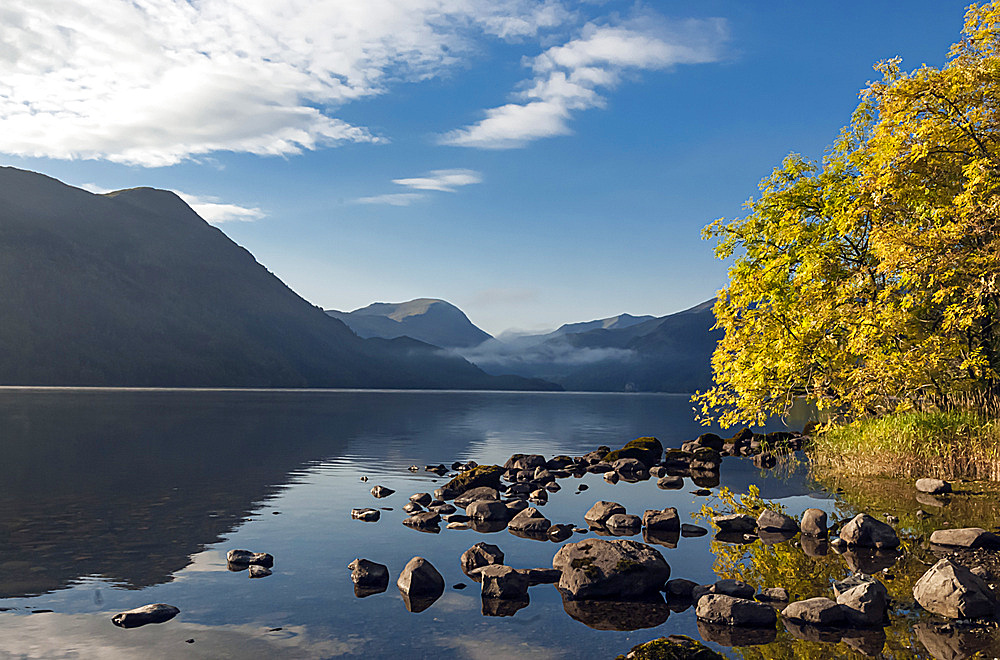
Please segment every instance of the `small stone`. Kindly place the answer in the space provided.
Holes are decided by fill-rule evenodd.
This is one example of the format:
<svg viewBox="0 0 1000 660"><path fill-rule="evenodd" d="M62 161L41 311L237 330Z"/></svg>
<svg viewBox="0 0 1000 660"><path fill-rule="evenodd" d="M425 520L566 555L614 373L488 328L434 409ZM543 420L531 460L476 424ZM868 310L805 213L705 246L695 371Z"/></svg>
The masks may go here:
<svg viewBox="0 0 1000 660"><path fill-rule="evenodd" d="M370 508L361 508L357 509L352 509L351 514L352 519L360 520L366 522L377 522L380 518L380 511Z"/></svg>
<svg viewBox="0 0 1000 660"><path fill-rule="evenodd" d="M352 570L351 579L355 584L365 588L371 588L384 590L388 584L389 576L388 568L384 565L362 558L356 558L347 567Z"/></svg>
<svg viewBox="0 0 1000 660"><path fill-rule="evenodd" d="M371 493L374 497L382 499L391 495L395 492L394 490L381 485L377 485L371 489Z"/></svg>
<svg viewBox="0 0 1000 660"><path fill-rule="evenodd" d="M111 618L114 625L124 628L133 628L149 624L162 623L175 617L180 611L177 607L161 603L144 606L116 614Z"/></svg>
<svg viewBox="0 0 1000 660"><path fill-rule="evenodd" d="M249 566L249 578L260 578L269 576L273 573L271 570L263 566L254 564Z"/></svg>
<svg viewBox="0 0 1000 660"><path fill-rule="evenodd" d="M666 490L675 490L683 488L684 482L683 477L679 476L662 476L657 481L657 487Z"/></svg>
<svg viewBox="0 0 1000 660"><path fill-rule="evenodd" d="M269 568L273 566L274 560L273 556L267 553L256 553L245 550L236 550L234 549L227 552L227 562L233 565L240 566L259 565Z"/></svg>
<svg viewBox="0 0 1000 660"><path fill-rule="evenodd" d="M915 486L919 492L935 495L948 493L952 492L952 487L950 483L939 479L923 478L917 480Z"/></svg>

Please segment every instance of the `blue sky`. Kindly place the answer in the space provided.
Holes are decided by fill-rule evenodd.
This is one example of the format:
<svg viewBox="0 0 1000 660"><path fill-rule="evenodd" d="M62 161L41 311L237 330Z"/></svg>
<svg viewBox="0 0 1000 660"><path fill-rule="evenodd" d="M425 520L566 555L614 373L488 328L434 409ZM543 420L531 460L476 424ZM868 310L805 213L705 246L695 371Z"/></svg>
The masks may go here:
<svg viewBox="0 0 1000 660"><path fill-rule="evenodd" d="M0 9L0 163L35 170L95 191L146 186L178 190L206 217L306 299L322 307L349 310L369 304L435 296L456 303L485 331L536 330L623 313L664 315L707 300L725 281L726 265L716 260L699 230L717 217L737 217L759 181L790 151L818 158L848 119L876 61L900 55L905 68L943 64L948 48L958 37L967 3L948 0L801 2L770 0L647 2L540 0L5 0Z"/></svg>

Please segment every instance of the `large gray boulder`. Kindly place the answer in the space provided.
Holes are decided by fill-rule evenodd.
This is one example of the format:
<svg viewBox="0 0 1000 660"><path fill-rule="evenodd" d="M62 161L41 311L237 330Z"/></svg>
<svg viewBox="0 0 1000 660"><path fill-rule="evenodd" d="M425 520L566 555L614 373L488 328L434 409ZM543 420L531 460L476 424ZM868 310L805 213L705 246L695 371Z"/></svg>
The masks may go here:
<svg viewBox="0 0 1000 660"><path fill-rule="evenodd" d="M558 586L573 599L607 599L626 600L655 593L661 588L670 576L670 567L660 553L652 547L635 541L622 539L610 540L591 538L579 542L566 544L557 552L553 560L553 568L562 571Z"/></svg>
<svg viewBox="0 0 1000 660"><path fill-rule="evenodd" d="M347 567L352 570L351 577L352 581L361 587L375 589L380 588L384 590L388 584L389 576L388 568L384 565L361 558L356 558Z"/></svg>
<svg viewBox="0 0 1000 660"><path fill-rule="evenodd" d="M802 533L808 535L816 537L825 536L828 530L827 525L827 513L821 509L812 508L804 510L800 525Z"/></svg>
<svg viewBox="0 0 1000 660"><path fill-rule="evenodd" d="M509 530L522 532L533 535L536 534L545 535L551 526L551 522L536 508L532 507L528 507L520 512L510 520L508 526Z"/></svg>
<svg viewBox="0 0 1000 660"><path fill-rule="evenodd" d="M492 521L500 521L507 520L510 515L508 507L504 503L494 500L479 499L472 502L465 507L465 512L468 517L473 520Z"/></svg>
<svg viewBox="0 0 1000 660"><path fill-rule="evenodd" d="M994 616L997 605L996 598L986 583L967 569L946 558L940 560L914 584L913 593L915 600L925 609L935 614L953 619L986 618Z"/></svg>
<svg viewBox="0 0 1000 660"><path fill-rule="evenodd" d="M957 529L944 529L931 532L930 543L937 545L953 547L969 548L996 547L1000 542L1000 537L981 528L961 528Z"/></svg>
<svg viewBox="0 0 1000 660"><path fill-rule="evenodd" d="M711 521L724 533L754 533L757 527L757 522L752 516L745 514L728 514L730 515L716 516Z"/></svg>
<svg viewBox="0 0 1000 660"><path fill-rule="evenodd" d="M463 573L469 575L476 569L489 565L503 564L505 556L501 549L495 545L483 542L478 542L463 553L460 560Z"/></svg>
<svg viewBox="0 0 1000 660"><path fill-rule="evenodd" d="M420 556L412 558L402 570L397 580L397 586L403 595L415 599L437 598L444 592L444 581L441 575L430 562Z"/></svg>
<svg viewBox="0 0 1000 660"><path fill-rule="evenodd" d="M651 510L646 510L642 519L642 523L648 530L680 532L680 520L676 508L666 508L661 511Z"/></svg>
<svg viewBox="0 0 1000 660"><path fill-rule="evenodd" d="M855 546L882 549L891 549L899 546L899 540L894 529L890 526L866 514L859 514L854 518L844 525L840 531L840 539L850 546Z"/></svg>
<svg viewBox="0 0 1000 660"><path fill-rule="evenodd" d="M626 530L631 530L633 534L638 533L642 526L642 520L637 516L630 514L619 513L609 516L605 522L605 526L614 532L616 531L620 532ZM627 534L617 534L620 535L629 535Z"/></svg>
<svg viewBox="0 0 1000 660"><path fill-rule="evenodd" d="M147 605L127 611L115 614L112 618L112 622L117 626L124 628L133 628L149 624L160 623L170 620L177 615L180 611L177 607L161 603Z"/></svg>
<svg viewBox="0 0 1000 660"><path fill-rule="evenodd" d="M496 598L520 600L526 598L529 585L529 579L526 573L501 564L490 564L478 570L482 585L481 594L483 598Z"/></svg>
<svg viewBox="0 0 1000 660"><path fill-rule="evenodd" d="M917 480L915 486L919 492L931 494L943 494L952 492L952 488L950 483L939 479L923 478Z"/></svg>
<svg viewBox="0 0 1000 660"><path fill-rule="evenodd" d="M845 591L837 596L836 602L845 608L844 612L847 622L852 625L861 627L874 626L881 624L885 618L888 601L888 593L883 584L874 580L863 582Z"/></svg>
<svg viewBox="0 0 1000 660"><path fill-rule="evenodd" d="M587 523L594 524L603 525L609 516L616 514L621 513L626 513L625 507L618 503L606 501L597 501L584 515L584 519Z"/></svg>
<svg viewBox="0 0 1000 660"><path fill-rule="evenodd" d="M787 532L793 534L799 532L799 524L791 517L770 509L765 509L757 518L757 526L760 530L765 531Z"/></svg>
<svg viewBox="0 0 1000 660"><path fill-rule="evenodd" d="M784 608L781 613L783 619L818 626L836 626L844 623L846 619L845 608L833 600L823 597L817 597L791 603Z"/></svg>
<svg viewBox="0 0 1000 660"><path fill-rule="evenodd" d="M721 594L708 594L697 600L696 613L697 618L702 621L730 626L765 627L774 627L777 617L775 610L771 606L758 602Z"/></svg>
<svg viewBox="0 0 1000 660"><path fill-rule="evenodd" d="M479 500L499 500L499 494L498 490L490 486L482 486L468 490L455 498L454 503L456 507L465 508L470 504Z"/></svg>

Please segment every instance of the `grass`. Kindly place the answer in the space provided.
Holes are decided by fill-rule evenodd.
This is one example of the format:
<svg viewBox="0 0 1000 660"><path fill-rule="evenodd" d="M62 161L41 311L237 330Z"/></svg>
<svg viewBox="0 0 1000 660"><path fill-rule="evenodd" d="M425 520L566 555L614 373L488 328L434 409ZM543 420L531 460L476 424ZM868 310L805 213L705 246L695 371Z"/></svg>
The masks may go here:
<svg viewBox="0 0 1000 660"><path fill-rule="evenodd" d="M835 426L815 435L810 455L814 469L819 473L832 472L843 476L912 478L933 477L944 479L1000 480L1000 418L975 411L902 412L878 418L860 420L841 426Z"/></svg>

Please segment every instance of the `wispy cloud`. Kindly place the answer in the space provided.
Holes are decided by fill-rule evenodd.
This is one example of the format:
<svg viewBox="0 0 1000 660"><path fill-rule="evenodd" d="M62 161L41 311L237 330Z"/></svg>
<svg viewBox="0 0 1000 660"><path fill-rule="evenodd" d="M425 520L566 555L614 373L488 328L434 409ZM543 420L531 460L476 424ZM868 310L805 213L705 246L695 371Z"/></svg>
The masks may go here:
<svg viewBox="0 0 1000 660"><path fill-rule="evenodd" d="M422 177L394 179L393 183L414 189L447 192L454 192L458 187L481 183L483 178L478 171L463 169L451 169L449 170L435 170Z"/></svg>
<svg viewBox="0 0 1000 660"><path fill-rule="evenodd" d="M432 171L425 175L420 177L394 179L392 183L414 190L441 192L456 192L459 187L481 183L483 179L481 173L468 169L446 169ZM426 199L429 195L422 193L390 193L380 195L357 198L353 202L363 204L381 204L397 206L408 206L418 201Z"/></svg>
<svg viewBox="0 0 1000 660"><path fill-rule="evenodd" d="M573 15L560 0L287 0L215 0L203 3L186 0L70 2L63 0L5 0L0 7L0 152L22 156L74 159L102 159L144 166L163 166L221 151L282 155L348 142L378 142L385 139L363 126L351 124L335 116L337 108L352 101L386 93L397 82L426 80L466 63L484 37L520 41L572 21Z"/></svg>
<svg viewBox="0 0 1000 660"><path fill-rule="evenodd" d="M713 62L721 58L723 45L727 38L727 23L722 19L690 20L668 24L662 18L649 14L620 25L587 24L579 37L564 44L550 48L527 63L534 74L514 96L514 102L486 110L484 119L472 125L446 133L439 139L442 144L489 149L505 149L522 147L534 140L572 133L569 122L575 112L605 106L606 99L603 93L615 87L629 71L668 69L676 65Z"/></svg>
<svg viewBox="0 0 1000 660"><path fill-rule="evenodd" d="M182 191L171 190L193 209L198 215L211 224L239 221L245 222L252 221L265 217L265 213L260 208L243 206L237 204L224 202L215 197L193 195ZM78 186L83 189L96 194L106 194L115 191L92 183L85 183Z"/></svg>

